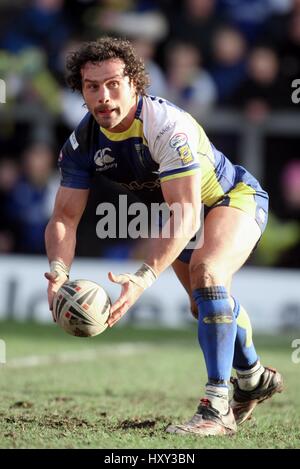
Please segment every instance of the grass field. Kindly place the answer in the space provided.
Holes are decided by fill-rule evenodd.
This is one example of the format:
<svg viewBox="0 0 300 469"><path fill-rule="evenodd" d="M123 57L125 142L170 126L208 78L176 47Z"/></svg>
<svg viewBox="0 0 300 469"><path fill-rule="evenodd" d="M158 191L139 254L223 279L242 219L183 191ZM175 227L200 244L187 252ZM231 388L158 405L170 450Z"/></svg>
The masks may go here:
<svg viewBox="0 0 300 469"><path fill-rule="evenodd" d="M190 418L194 412L205 382L205 372L195 330L176 331L166 330L135 329L116 327L93 339L82 339L69 336L55 326L1 322L0 327L0 339L5 340L7 351L7 364L0 366L1 386L0 419L0 448L227 448L300 448L300 364L294 364L291 359L291 341L300 336L300 332L278 338L258 337L256 341L262 363L276 367L282 372L285 382L285 391L257 408L253 419L242 426L234 437L202 438L194 436L170 435L163 431L170 422L180 422Z"/></svg>

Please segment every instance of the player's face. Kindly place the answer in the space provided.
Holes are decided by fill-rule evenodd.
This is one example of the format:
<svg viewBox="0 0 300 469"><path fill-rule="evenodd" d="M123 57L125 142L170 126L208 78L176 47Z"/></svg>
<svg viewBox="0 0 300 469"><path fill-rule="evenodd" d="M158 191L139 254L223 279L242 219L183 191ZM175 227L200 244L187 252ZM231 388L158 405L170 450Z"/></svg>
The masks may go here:
<svg viewBox="0 0 300 469"><path fill-rule="evenodd" d="M133 121L136 109L136 88L130 81L128 76L124 76L124 70L125 66L123 61L119 59L112 59L97 63L87 62L81 70L82 78L82 90L84 99L89 110L100 125L105 128L117 132L127 130Z"/></svg>

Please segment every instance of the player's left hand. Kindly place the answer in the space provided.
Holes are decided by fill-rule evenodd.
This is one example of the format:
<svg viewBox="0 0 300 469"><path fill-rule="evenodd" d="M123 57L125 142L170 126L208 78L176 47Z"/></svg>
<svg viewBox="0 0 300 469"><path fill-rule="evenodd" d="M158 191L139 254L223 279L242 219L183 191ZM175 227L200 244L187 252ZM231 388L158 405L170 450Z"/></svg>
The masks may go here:
<svg viewBox="0 0 300 469"><path fill-rule="evenodd" d="M144 290L144 288L138 285L130 280L130 274L125 274L115 275L111 272L108 272L108 278L113 282L122 285L122 290L120 296L116 302L112 304L110 311L110 316L107 322L109 327L112 327L115 323L121 319L121 318L136 301L140 297Z"/></svg>
<svg viewBox="0 0 300 469"><path fill-rule="evenodd" d="M145 263L143 263L139 270L133 274L129 273L115 275L111 272L107 275L112 282L122 285L122 289L121 294L117 301L111 306L110 312L110 316L107 322L109 327L112 327L128 310L134 304L144 291L146 289L150 287L157 278L157 274L152 267Z"/></svg>

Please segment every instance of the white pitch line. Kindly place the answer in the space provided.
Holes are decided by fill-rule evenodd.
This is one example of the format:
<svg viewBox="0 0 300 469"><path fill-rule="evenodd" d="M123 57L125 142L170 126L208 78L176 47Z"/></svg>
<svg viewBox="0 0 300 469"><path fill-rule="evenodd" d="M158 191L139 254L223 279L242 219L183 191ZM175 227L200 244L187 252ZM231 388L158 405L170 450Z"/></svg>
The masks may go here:
<svg viewBox="0 0 300 469"><path fill-rule="evenodd" d="M43 365L73 363L88 361L90 361L103 356L114 356L118 355L123 356L128 356L136 354L138 352L145 352L154 348L154 345L149 343L140 343L129 342L120 344L99 346L98 348L77 351L63 352L58 354L44 355L35 355L22 357L18 357L8 360L4 366L10 368L29 368Z"/></svg>

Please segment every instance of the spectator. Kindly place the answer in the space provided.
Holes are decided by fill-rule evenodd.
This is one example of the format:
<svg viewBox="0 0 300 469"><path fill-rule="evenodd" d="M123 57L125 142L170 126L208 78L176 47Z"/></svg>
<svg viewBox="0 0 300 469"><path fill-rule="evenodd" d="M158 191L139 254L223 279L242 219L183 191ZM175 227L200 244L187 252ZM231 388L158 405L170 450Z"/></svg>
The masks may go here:
<svg viewBox="0 0 300 469"><path fill-rule="evenodd" d="M287 39L281 46L280 50L280 54L282 67L282 72L287 81L287 85L291 85L292 80L296 78L300 78L300 6L299 10L294 12L290 19L288 23Z"/></svg>
<svg viewBox="0 0 300 469"><path fill-rule="evenodd" d="M150 85L147 90L148 94L164 97L167 93L167 89L166 78L163 73L161 69L153 59L155 54L155 45L154 41L141 36L132 38L131 40L138 55L143 58L146 66L147 71L150 77Z"/></svg>
<svg viewBox="0 0 300 469"><path fill-rule="evenodd" d="M53 114L58 114L61 108L60 97L60 90L57 82L47 68L47 61L46 56L42 49L34 48L29 48L14 54L0 51L0 76L4 78L7 85L7 100L10 102L24 103L29 102L32 107L33 103L43 106L45 110Z"/></svg>
<svg viewBox="0 0 300 469"><path fill-rule="evenodd" d="M20 177L7 196L6 205L6 215L11 223L18 227L18 232L17 249L22 252L29 253L44 253L44 231L53 207L55 193L59 184L57 177L53 175L53 166L54 156L50 148L46 145L42 143L34 143L26 149L22 157L22 172Z"/></svg>
<svg viewBox="0 0 300 469"><path fill-rule="evenodd" d="M249 44L254 45L257 39L262 33L267 21L273 13L278 12L282 13L290 8L290 0L218 0L218 8L219 14L223 14L229 23L240 30L243 35L247 40Z"/></svg>
<svg viewBox="0 0 300 469"><path fill-rule="evenodd" d="M213 41L213 58L214 62L211 69L211 74L216 84L218 92L218 99L219 103L222 103L229 99L233 93L239 86L244 79L246 74L246 44L242 35L236 30L232 28L226 27L217 31Z"/></svg>
<svg viewBox="0 0 300 469"><path fill-rule="evenodd" d="M265 47L256 47L251 51L248 63L248 78L235 93L231 101L234 106L245 111L249 118L259 121L265 118L271 110L288 106L290 102L290 91L282 80L279 73L279 62L277 54L272 49Z"/></svg>
<svg viewBox="0 0 300 469"><path fill-rule="evenodd" d="M18 168L16 164L13 159L6 157L2 157L0 161L0 253L6 253L11 252L15 249L16 229L14 223L12 223L5 210L7 199L9 193L15 185L18 178Z"/></svg>
<svg viewBox="0 0 300 469"><path fill-rule="evenodd" d="M225 23L215 14L216 0L184 0L183 4L183 8L174 7L169 17L170 25L170 35L174 41L175 40L192 43L197 49L201 50L203 57L202 57L204 66L207 67L211 60L212 52L212 46L213 38L218 28Z"/></svg>
<svg viewBox="0 0 300 469"><path fill-rule="evenodd" d="M213 105L216 99L216 88L213 81L208 72L201 68L201 56L199 50L192 44L181 42L169 44L166 50L166 64L167 68L166 73L167 77L168 91L167 97L173 102L195 116L199 116L210 109Z"/></svg>
<svg viewBox="0 0 300 469"><path fill-rule="evenodd" d="M293 8L288 12L284 14L276 14L271 17L266 25L264 37L263 39L265 44L276 48L279 54L281 67L281 73L286 81L286 86L290 87L292 80L300 77L300 0L293 0Z"/></svg>
<svg viewBox="0 0 300 469"><path fill-rule="evenodd" d="M48 65L51 71L56 72L58 56L60 50L70 35L70 26L64 13L64 0L31 0L29 8L24 7L24 9L16 19L13 25L9 25L9 28L4 35L1 46L13 53L17 53L28 48L39 48L46 53L48 60Z"/></svg>
<svg viewBox="0 0 300 469"><path fill-rule="evenodd" d="M92 37L96 37L102 34L111 34L125 36L130 36L134 33L135 36L140 36L151 40L155 39L158 40L164 38L168 32L168 27L167 22L160 8L152 2L117 2L110 0L106 0L97 7L90 8L85 15L85 22L88 26L89 30L92 30Z"/></svg>

